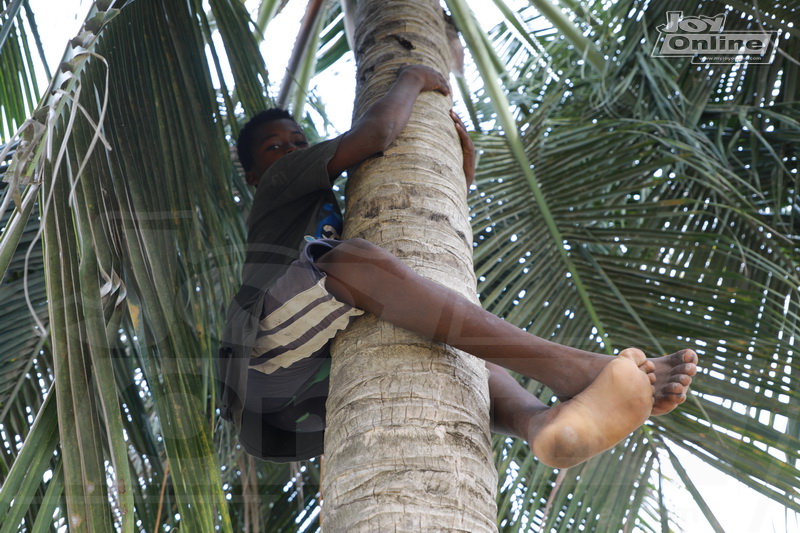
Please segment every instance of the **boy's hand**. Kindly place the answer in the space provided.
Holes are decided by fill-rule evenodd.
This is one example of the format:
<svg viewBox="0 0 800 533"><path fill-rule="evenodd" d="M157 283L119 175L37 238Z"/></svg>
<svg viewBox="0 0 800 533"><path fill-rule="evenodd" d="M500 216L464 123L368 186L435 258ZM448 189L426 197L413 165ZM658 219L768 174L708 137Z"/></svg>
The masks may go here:
<svg viewBox="0 0 800 533"><path fill-rule="evenodd" d="M434 69L426 66L425 65L404 65L399 68L398 73L398 79L407 76L415 76L420 82L422 86L419 92L430 91L435 91L440 93L445 96L449 95L451 91L448 79L443 75Z"/></svg>
<svg viewBox="0 0 800 533"><path fill-rule="evenodd" d="M402 65L399 70L397 78L386 94L375 102L356 122L350 130L343 135L335 153L328 163L327 169L331 177L337 176L343 171L388 148L406 125L417 97L424 91L436 91L447 97L450 93L450 87L446 77L434 69L420 65Z"/></svg>
<svg viewBox="0 0 800 533"><path fill-rule="evenodd" d="M464 124L456 112L451 109L450 115L454 122L461 146L463 157L463 168L466 179L468 191L473 181L475 174L475 149L474 144L470 137Z"/></svg>

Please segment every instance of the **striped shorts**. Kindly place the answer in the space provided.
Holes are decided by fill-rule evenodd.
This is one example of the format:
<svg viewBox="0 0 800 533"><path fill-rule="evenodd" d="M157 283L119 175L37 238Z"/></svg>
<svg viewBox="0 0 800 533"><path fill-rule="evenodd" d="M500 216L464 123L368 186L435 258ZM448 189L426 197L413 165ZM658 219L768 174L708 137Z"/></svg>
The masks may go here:
<svg viewBox="0 0 800 533"><path fill-rule="evenodd" d="M363 311L338 300L325 289L325 274L314 264L314 260L343 242L331 239L317 239L306 244L300 256L266 293L255 343L250 356L249 367L251 376L256 372L263 375L256 378L256 382L264 382L269 375L269 393L279 404L295 398L298 390L319 372L324 359L329 357L328 349L331 339L348 325L352 317L362 315ZM261 410L268 406L261 404Z"/></svg>
<svg viewBox="0 0 800 533"><path fill-rule="evenodd" d="M295 461L314 457L323 453L324 436L330 365L329 345L332 338L347 326L352 317L362 315L363 311L335 299L325 288L325 275L315 264L315 260L343 242L330 239L318 239L307 243L300 256L265 294L255 345L250 355L246 394L239 433L239 443L251 455L275 462Z"/></svg>

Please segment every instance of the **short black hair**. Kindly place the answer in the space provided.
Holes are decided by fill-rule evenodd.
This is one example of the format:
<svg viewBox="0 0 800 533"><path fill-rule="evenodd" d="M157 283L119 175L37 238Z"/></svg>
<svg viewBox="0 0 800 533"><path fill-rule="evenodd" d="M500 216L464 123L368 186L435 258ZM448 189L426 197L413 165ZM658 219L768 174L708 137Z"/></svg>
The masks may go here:
<svg viewBox="0 0 800 533"><path fill-rule="evenodd" d="M262 124L276 120L287 119L294 120L294 118L286 109L276 107L259 112L253 116L244 126L240 131L237 141L237 154L240 162L244 170L248 171L252 169L254 164L252 153L252 145L254 141L254 134L257 128Z"/></svg>

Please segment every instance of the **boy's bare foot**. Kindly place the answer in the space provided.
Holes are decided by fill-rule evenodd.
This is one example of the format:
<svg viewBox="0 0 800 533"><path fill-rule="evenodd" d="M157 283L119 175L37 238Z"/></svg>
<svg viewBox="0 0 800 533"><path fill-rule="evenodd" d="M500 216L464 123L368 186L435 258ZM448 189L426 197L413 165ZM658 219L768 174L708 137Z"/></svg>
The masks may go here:
<svg viewBox="0 0 800 533"><path fill-rule="evenodd" d="M652 372L648 372L644 353L635 349L627 349L606 365L591 385L575 397L533 416L530 423L527 438L533 452L543 463L556 468L567 468L580 463L612 447L641 425L649 417L653 407L654 393L652 382Z"/></svg>
<svg viewBox="0 0 800 533"><path fill-rule="evenodd" d="M640 369L645 373L649 374L655 388L653 411L651 415L656 416L668 413L686 400L686 396L693 377L697 372L698 357L692 349L685 349L668 355L655 358L648 358L640 363ZM564 380L560 383L555 383L550 387L561 401L567 401L587 388L592 382L592 376L597 376L613 358L597 354L574 362L580 368L575 374L583 379L574 378L570 381ZM635 350L645 356L642 352L632 348L626 350ZM641 361L641 357L636 360Z"/></svg>

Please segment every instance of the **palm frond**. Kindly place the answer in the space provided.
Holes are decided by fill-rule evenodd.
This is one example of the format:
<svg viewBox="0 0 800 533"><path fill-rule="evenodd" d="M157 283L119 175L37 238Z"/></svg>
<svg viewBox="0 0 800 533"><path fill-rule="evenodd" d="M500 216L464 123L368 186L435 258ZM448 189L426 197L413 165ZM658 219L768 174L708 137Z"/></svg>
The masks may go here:
<svg viewBox="0 0 800 533"><path fill-rule="evenodd" d="M0 4L0 60L0 115L4 118L0 130L0 140L8 141L32 113L38 99L37 77L37 59L44 61L41 41L33 13L24 0L3 0ZM36 46L36 52L40 57L34 59L34 51L30 49L32 44ZM48 68L45 61L43 66L45 73L49 76Z"/></svg>
<svg viewBox="0 0 800 533"><path fill-rule="evenodd" d="M541 336L590 350L637 345L657 355L688 346L701 353L703 372L695 381L693 398L673 415L654 419L651 430L657 442L665 435L725 471L796 511L798 506L797 435L786 426L798 415L792 375L797 372L790 339L797 337L798 235L796 220L798 105L793 62L777 57L773 65L698 65L648 56L667 7L630 1L617 3L610 9L594 6L569 16L613 60L614 68L603 77L583 68L583 57L563 36L547 29L535 9L524 10L494 32L494 45L510 68L504 78L510 107L542 195L534 200L528 170L504 133L475 137L483 152L477 180L479 193L472 197L476 268L482 300L488 309ZM567 250L602 325L586 311L570 271L560 256ZM484 104L494 94L478 92L477 120L483 123L501 122L502 111ZM726 8L713 4L668 7L694 15L713 15ZM729 14L730 29L753 28L753 22ZM593 489L585 487L573 495L576 501L587 501ZM545 216L554 218L561 238L546 229ZM541 500L530 499L531 511L544 508ZM520 24L527 24L526 38L520 38ZM778 16L775 29L788 29Z"/></svg>
<svg viewBox="0 0 800 533"><path fill-rule="evenodd" d="M32 293L34 306L49 302L50 312L39 320L51 330L49 345L5 345L0 360L7 363L4 379L4 432L28 440L24 449L43 459L54 475L43 483L41 474L26 478L31 496L18 498L4 511L3 523L15 528L21 519L49 528L53 520L38 514L44 509L59 508L56 520L66 520L91 528L132 530L135 519L145 531L180 524L193 531L242 529L231 522L225 495L235 493L244 481L235 466L243 452L235 448L220 460L227 462L227 489L222 488L219 460L211 435L215 422L212 363L226 305L236 286L243 248L241 205L249 202L249 192L232 165L225 137L239 130L234 107L252 111L264 107L266 75L240 2L211 1L212 20L197 1L183 5L141 1L118 5L114 20L96 5L79 38L93 47L73 61L73 75L53 81L54 88L69 78L58 101L37 136L26 138L26 152L16 149L17 158L6 174L18 177L3 197L34 198L40 186L49 292ZM21 287L44 286L42 257L23 268L20 262L36 232L37 218L28 216L20 238L4 231L3 254L9 253L3 289L19 305ZM62 442L56 453L28 429L41 402L41 387L55 379L56 385L49 405L58 405ZM221 96L213 85L204 47L213 47L212 27L220 29L234 68L235 87ZM279 495L289 476L284 470L261 466L274 481L265 485ZM6 449L4 463L23 469L18 449ZM34 328L22 321L19 327L37 341ZM3 222L20 215L14 201ZM300 501L316 501L310 486ZM18 318L28 311L4 306ZM25 284L20 272L39 275ZM19 190L18 182L34 184Z"/></svg>

